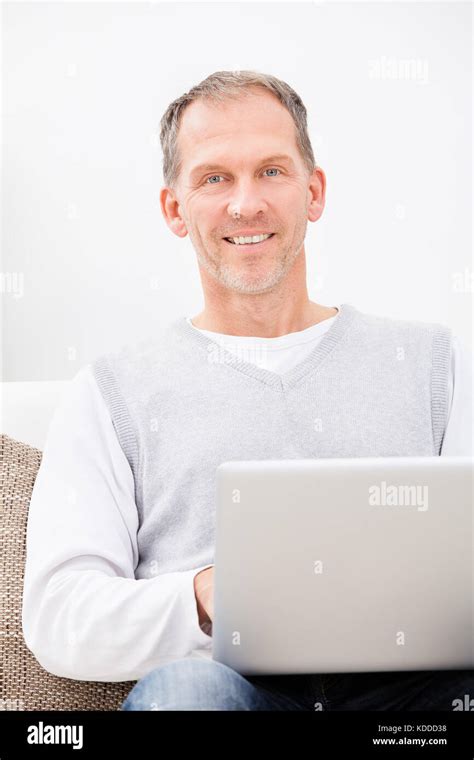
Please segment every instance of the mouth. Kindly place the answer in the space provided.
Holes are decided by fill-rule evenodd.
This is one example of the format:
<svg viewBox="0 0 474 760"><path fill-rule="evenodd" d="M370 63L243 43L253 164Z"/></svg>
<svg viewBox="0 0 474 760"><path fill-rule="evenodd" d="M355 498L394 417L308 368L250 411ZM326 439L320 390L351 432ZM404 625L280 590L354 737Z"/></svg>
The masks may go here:
<svg viewBox="0 0 474 760"><path fill-rule="evenodd" d="M223 238L228 244L234 246L240 252L244 252L256 250L258 248L266 247L275 235L275 233L271 233L263 237L263 235L255 236L260 238L260 240L253 242L235 242L235 240L244 240L244 238L234 238L236 239L228 238ZM245 240L249 240L246 237Z"/></svg>

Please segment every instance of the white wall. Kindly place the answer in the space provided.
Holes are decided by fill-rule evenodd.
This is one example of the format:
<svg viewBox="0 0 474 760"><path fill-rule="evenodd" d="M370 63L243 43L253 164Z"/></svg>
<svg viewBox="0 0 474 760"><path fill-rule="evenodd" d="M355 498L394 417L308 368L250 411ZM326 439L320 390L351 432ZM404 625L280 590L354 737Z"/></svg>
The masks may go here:
<svg viewBox="0 0 474 760"><path fill-rule="evenodd" d="M472 296L471 221L471 7L469 3L32 3L3 3L3 225L2 298L4 310L3 379L8 380L62 380L71 378L81 366L99 354L146 335L181 314L195 315L203 307L198 269L190 241L172 236L161 215L158 199L162 180L157 125L168 103L215 70L254 68L283 78L299 92L307 107L315 155L328 176L327 205L322 220L308 226L307 247L310 298L326 305L348 302L367 312L450 324L465 343L470 343Z"/></svg>

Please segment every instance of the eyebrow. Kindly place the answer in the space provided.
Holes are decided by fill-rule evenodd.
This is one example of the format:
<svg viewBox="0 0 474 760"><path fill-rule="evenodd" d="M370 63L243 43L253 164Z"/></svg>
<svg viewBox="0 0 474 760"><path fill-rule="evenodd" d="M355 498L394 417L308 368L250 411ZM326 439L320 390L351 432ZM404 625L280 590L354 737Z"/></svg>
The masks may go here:
<svg viewBox="0 0 474 760"><path fill-rule="evenodd" d="M205 163L197 166L192 169L189 176L192 178L206 171L219 170L225 170L224 164ZM265 158L258 162L259 165L276 162L284 162L288 163L294 167L294 163L291 157L285 154L276 154Z"/></svg>

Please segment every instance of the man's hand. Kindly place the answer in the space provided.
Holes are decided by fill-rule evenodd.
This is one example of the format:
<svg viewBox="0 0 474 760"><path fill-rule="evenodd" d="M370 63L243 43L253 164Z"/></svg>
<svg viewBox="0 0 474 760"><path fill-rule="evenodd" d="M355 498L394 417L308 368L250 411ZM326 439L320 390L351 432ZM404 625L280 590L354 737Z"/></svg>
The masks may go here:
<svg viewBox="0 0 474 760"><path fill-rule="evenodd" d="M200 571L194 578L194 588L197 605L199 624L203 631L210 636L212 632L213 606L213 580L214 568L213 566Z"/></svg>

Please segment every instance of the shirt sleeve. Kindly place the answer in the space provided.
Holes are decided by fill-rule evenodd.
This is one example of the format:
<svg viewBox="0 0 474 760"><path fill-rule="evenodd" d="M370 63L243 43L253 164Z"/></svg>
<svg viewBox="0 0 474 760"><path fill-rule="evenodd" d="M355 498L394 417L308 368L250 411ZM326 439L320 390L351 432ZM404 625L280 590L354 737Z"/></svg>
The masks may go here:
<svg viewBox="0 0 474 760"><path fill-rule="evenodd" d="M137 680L156 667L200 649L210 649L213 639L200 628L194 589L194 576L210 564L179 572L165 573L149 579L136 579L133 572L138 562L137 530L138 514L135 501L133 473L116 435L112 421L89 364L82 368L68 385L53 415L29 506L26 543L26 559L22 607L22 628L26 644L44 668L55 675L80 680L115 682Z"/></svg>
<svg viewBox="0 0 474 760"><path fill-rule="evenodd" d="M448 419L441 449L441 456L473 456L474 446L473 393L473 363L472 352L467 349L457 336L454 336L449 383Z"/></svg>

